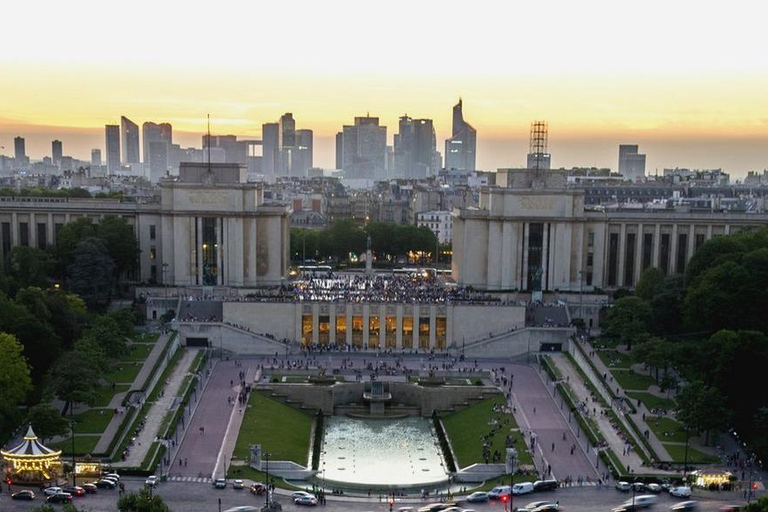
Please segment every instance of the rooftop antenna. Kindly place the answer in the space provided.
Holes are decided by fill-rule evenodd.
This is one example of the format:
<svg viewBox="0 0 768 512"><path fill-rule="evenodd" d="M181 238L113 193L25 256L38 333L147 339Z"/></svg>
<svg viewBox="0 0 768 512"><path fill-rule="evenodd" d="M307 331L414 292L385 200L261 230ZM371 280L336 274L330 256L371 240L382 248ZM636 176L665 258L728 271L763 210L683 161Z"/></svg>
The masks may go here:
<svg viewBox="0 0 768 512"><path fill-rule="evenodd" d="M207 116L207 156L208 172L211 173L211 143L210 120L210 113Z"/></svg>

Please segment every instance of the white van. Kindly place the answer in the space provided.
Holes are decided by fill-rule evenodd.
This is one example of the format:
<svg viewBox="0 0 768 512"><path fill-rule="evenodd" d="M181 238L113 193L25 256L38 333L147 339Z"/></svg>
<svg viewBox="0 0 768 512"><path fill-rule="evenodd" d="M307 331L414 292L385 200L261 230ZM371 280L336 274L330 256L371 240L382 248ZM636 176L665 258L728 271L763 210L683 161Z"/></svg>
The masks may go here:
<svg viewBox="0 0 768 512"><path fill-rule="evenodd" d="M495 486L488 494L489 499L500 499L504 495L508 495L512 494L512 486L503 485L501 486Z"/></svg>
<svg viewBox="0 0 768 512"><path fill-rule="evenodd" d="M534 490L534 484L531 482L523 482L515 484L512 488L512 494L517 496L523 494L532 493Z"/></svg>

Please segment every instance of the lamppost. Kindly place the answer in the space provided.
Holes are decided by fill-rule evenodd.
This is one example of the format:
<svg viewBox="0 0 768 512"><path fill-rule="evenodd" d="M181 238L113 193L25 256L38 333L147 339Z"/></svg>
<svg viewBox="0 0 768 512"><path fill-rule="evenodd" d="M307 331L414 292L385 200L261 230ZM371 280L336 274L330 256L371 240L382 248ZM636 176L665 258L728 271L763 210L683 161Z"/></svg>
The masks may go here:
<svg viewBox="0 0 768 512"><path fill-rule="evenodd" d="M164 315L168 311L167 304L168 293L167 292L168 285L167 276L169 264L166 262L162 263L163 282L164 292L163 311Z"/></svg>
<svg viewBox="0 0 768 512"><path fill-rule="evenodd" d="M579 269L578 273L579 277L580 290L580 317L584 326L586 323L584 318L583 309L583 277L584 271Z"/></svg>
<svg viewBox="0 0 768 512"><path fill-rule="evenodd" d="M75 421L70 418L70 426L72 434L71 450L72 452L72 468L73 486L76 486L76 473L75 450ZM73 407L73 405L70 406Z"/></svg>
<svg viewBox="0 0 768 512"><path fill-rule="evenodd" d="M686 480L687 466L688 458L689 436L689 428L685 427L686 440L685 445L684 459L683 476L683 485L686 485Z"/></svg>
<svg viewBox="0 0 768 512"><path fill-rule="evenodd" d="M269 456L270 456L269 452L264 452L264 456L266 464L266 471L265 469L266 477L266 502L264 506L269 507L271 502L270 497L270 491L271 485L270 487L269 470Z"/></svg>

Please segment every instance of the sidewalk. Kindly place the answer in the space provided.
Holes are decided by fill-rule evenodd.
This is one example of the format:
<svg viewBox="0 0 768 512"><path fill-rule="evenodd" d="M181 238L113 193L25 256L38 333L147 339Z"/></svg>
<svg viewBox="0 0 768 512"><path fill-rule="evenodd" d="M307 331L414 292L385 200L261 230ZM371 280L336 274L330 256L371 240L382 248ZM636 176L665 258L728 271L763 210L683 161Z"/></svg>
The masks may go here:
<svg viewBox="0 0 768 512"><path fill-rule="evenodd" d="M667 461L672 459L667 451L643 418L643 412L647 415L651 413L643 406L637 408L637 413L631 416L641 433L642 432L649 431L648 441L657 456L658 460L662 460ZM585 372L593 381L594 386L601 391L605 389L603 385L592 373L586 362L579 362L583 355L576 348L573 355L575 360L581 364ZM611 376L609 369L596 353L590 359L599 373ZM595 350L589 342L585 341L582 345L586 353L591 353ZM621 391L618 395L623 396L629 400L633 399L626 397L625 392L617 382L616 387Z"/></svg>
<svg viewBox="0 0 768 512"><path fill-rule="evenodd" d="M199 349L188 349L180 348L184 353L178 364L169 377L167 383L163 388L164 394L153 403L147 413L146 423L136 439L128 457L123 461L115 463L115 467L140 467L158 435L158 431L168 411L172 410L175 405L185 377Z"/></svg>
<svg viewBox="0 0 768 512"><path fill-rule="evenodd" d="M597 413L589 415L597 424L604 438L616 456L621 462L624 468L634 468L636 472L642 465L642 461L639 455L633 451L625 455L627 444L621 435L611 423L610 416L602 414L604 407L595 399L586 399L592 395L571 363L563 353L552 353L550 357L577 396L587 402L587 409L597 409Z"/></svg>
<svg viewBox="0 0 768 512"><path fill-rule="evenodd" d="M133 390L141 389L149 377L170 339L170 334L162 334L155 343L155 345L145 361L142 367L127 392L118 393L113 397L108 405L108 408L115 409L122 406L122 402L125 396ZM101 436L99 441L94 449L94 453L110 455L106 453L126 416L127 411L119 414L115 414Z"/></svg>

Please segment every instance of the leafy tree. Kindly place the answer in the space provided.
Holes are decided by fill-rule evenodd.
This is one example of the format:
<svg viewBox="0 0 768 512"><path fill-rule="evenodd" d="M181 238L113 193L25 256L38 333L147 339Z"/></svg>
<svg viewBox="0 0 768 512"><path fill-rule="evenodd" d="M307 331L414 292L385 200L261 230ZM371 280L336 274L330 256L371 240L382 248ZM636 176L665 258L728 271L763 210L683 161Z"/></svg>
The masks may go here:
<svg viewBox="0 0 768 512"><path fill-rule="evenodd" d="M127 493L122 496L118 499L117 507L119 512L171 512L171 510L159 495L150 493L147 489L141 489L140 491Z"/></svg>
<svg viewBox="0 0 768 512"><path fill-rule="evenodd" d="M129 351L125 336L131 333L133 324L127 319L128 330L126 333L126 319L123 313L113 316L114 312L104 315L95 315L92 320L91 325L83 332L83 338L93 340L94 343L99 346L108 354L112 356L117 356L125 354ZM120 321L116 320L117 317Z"/></svg>
<svg viewBox="0 0 768 512"><path fill-rule="evenodd" d="M67 420L63 418L61 414L58 410L46 403L41 403L30 408L27 417L27 422L31 424L36 434L44 441L53 437L66 434L69 430L69 424Z"/></svg>
<svg viewBox="0 0 768 512"><path fill-rule="evenodd" d="M0 431L5 431L13 427L18 419L18 406L25 401L27 394L32 390L32 381L30 375L30 370L26 360L22 353L23 349L21 345L13 335L0 331L0 391Z"/></svg>
<svg viewBox="0 0 768 512"><path fill-rule="evenodd" d="M666 372L670 365L672 352L670 348L670 343L666 340L659 338L652 338L645 343L639 344L634 348L633 353L636 360L649 366L655 370L655 379L658 385L660 378L660 371Z"/></svg>
<svg viewBox="0 0 768 512"><path fill-rule="evenodd" d="M49 277L53 269L54 264L54 260L47 252L34 247L24 246L18 246L11 249L7 257L7 264L8 292L13 295L19 288L32 286L42 288L47 288Z"/></svg>
<svg viewBox="0 0 768 512"><path fill-rule="evenodd" d="M674 275L665 278L658 286L657 291L652 298L650 302L652 319L651 325L654 332L663 335L682 331L683 319L682 307L684 292L684 282L682 277L678 275Z"/></svg>
<svg viewBox="0 0 768 512"><path fill-rule="evenodd" d="M107 250L105 243L100 239L92 237L84 240L78 244L74 252L74 260L67 268L68 284L71 291L81 297L89 308L100 309L105 308L109 300L114 282L114 273L115 265Z"/></svg>
<svg viewBox="0 0 768 512"><path fill-rule="evenodd" d="M114 263L115 267L116 277L126 272L131 272L136 269L138 263L139 251L138 242L132 226L129 225L124 219L112 216L107 216L100 221L97 227L97 236L103 240L106 246L108 252Z"/></svg>
<svg viewBox="0 0 768 512"><path fill-rule="evenodd" d="M48 293L46 299L46 303L51 315L51 326L61 339L64 346L70 348L76 339L81 336L87 317L87 308L85 302L78 296L74 294L68 294L61 290L57 290Z"/></svg>
<svg viewBox="0 0 768 512"><path fill-rule="evenodd" d="M636 286L636 295L641 298L647 301L651 301L656 294L659 293L661 286L665 278L664 272L660 269L656 267L648 267L642 274Z"/></svg>
<svg viewBox="0 0 768 512"><path fill-rule="evenodd" d="M66 275L67 267L74 262L76 248L85 239L97 236L97 227L90 218L79 218L74 221L68 223L62 226L58 233L56 243L52 249L56 262L57 274L63 279Z"/></svg>
<svg viewBox="0 0 768 512"><path fill-rule="evenodd" d="M609 310L602 330L606 336L615 338L627 345L627 349L631 350L633 343L645 341L648 337L651 317L651 309L647 302L636 296L628 296L617 300Z"/></svg>
<svg viewBox="0 0 768 512"><path fill-rule="evenodd" d="M740 256L746 252L746 247L741 237L733 236L721 236L712 238L705 243L696 251L691 259L686 266L686 275L685 279L687 285L696 284L698 280L705 271L715 267L722 263L730 261L734 262L740 259Z"/></svg>
<svg viewBox="0 0 768 512"><path fill-rule="evenodd" d="M768 496L761 496L757 501L752 501L739 509L745 512L768 512Z"/></svg>
<svg viewBox="0 0 768 512"><path fill-rule="evenodd" d="M51 372L51 382L54 394L65 403L61 415L66 415L72 403L84 403L90 405L94 403L96 397L95 390L99 383L100 372L91 354L81 352L73 350L65 353L59 358Z"/></svg>
<svg viewBox="0 0 768 512"><path fill-rule="evenodd" d="M677 396L677 418L690 432L697 433L702 431L706 432L705 445L709 442L710 431L725 428L729 421L729 413L722 393L715 387L707 386L700 381L694 381L682 388Z"/></svg>

